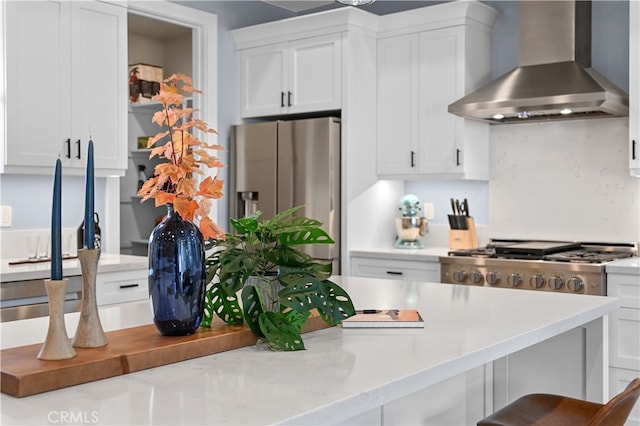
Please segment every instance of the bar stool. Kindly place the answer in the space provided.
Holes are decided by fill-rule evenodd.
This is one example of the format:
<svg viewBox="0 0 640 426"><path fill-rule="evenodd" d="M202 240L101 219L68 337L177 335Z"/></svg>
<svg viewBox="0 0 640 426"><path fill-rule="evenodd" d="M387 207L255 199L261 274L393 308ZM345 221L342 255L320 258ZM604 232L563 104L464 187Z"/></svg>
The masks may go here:
<svg viewBox="0 0 640 426"><path fill-rule="evenodd" d="M478 426L515 426L519 425L578 426L623 426L640 395L640 378L636 378L620 393L614 397L606 404L601 404L562 396L547 394L531 394L523 396L477 423Z"/></svg>

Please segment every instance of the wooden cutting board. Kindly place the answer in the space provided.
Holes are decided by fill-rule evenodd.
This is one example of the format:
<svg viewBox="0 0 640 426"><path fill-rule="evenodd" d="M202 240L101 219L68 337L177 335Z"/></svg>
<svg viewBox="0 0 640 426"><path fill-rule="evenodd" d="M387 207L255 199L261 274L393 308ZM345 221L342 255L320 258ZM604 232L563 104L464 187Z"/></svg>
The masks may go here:
<svg viewBox="0 0 640 426"><path fill-rule="evenodd" d="M153 324L114 331L105 333L109 344L99 348L74 348L77 355L71 359L51 361L40 360L36 357L43 344L37 344L7 349L0 351L0 365L1 371L0 382L1 392L17 397L22 397L125 374L133 372L252 345L256 343L257 338L246 325L228 326L221 322L214 322L211 328L199 328L193 335L187 336L169 337L160 335ZM329 327L318 315L309 317L303 332L309 332Z"/></svg>

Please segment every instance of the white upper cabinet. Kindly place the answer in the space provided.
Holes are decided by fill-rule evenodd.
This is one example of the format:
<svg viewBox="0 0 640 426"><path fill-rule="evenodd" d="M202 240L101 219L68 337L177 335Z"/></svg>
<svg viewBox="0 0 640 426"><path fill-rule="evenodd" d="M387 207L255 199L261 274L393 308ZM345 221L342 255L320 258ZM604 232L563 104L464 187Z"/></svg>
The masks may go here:
<svg viewBox="0 0 640 426"><path fill-rule="evenodd" d="M127 166L126 142L127 96L126 32L126 8L97 2L38 1L34 2L5 2L5 17L6 78L5 82L6 104L6 134L3 167L4 172L12 173L49 174L57 157L62 158L64 174L84 174L88 142L91 138L94 142L96 175L122 175Z"/></svg>
<svg viewBox="0 0 640 426"><path fill-rule="evenodd" d="M333 34L239 50L241 77L241 116L245 118L333 110L340 109L341 87L341 41L340 34Z"/></svg>
<svg viewBox="0 0 640 426"><path fill-rule="evenodd" d="M630 172L632 176L640 176L640 2L634 1L629 2L630 14L630 26L629 59L630 68L629 77L629 133L630 131L629 162Z"/></svg>
<svg viewBox="0 0 640 426"><path fill-rule="evenodd" d="M491 76L491 27L497 15L493 9L475 2L455 2L386 16L381 19L381 36L378 42L378 59L377 168L379 177L397 178L438 177L472 179L489 179L489 129L487 124L463 119L448 113L447 105L489 81ZM474 25L467 24L467 17L473 17Z"/></svg>

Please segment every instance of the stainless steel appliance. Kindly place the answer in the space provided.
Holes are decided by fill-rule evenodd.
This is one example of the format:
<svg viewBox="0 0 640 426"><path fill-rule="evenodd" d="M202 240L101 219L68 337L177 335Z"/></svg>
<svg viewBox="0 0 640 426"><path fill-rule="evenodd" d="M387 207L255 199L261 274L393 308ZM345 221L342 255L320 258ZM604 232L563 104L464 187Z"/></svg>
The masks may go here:
<svg viewBox="0 0 640 426"><path fill-rule="evenodd" d="M323 223L323 227L336 243L305 246L305 251L316 260L333 262L333 273L339 273L340 248L340 217L341 213L340 190L340 119L333 117L318 118L283 121L262 122L233 126L231 134L231 163L234 168L230 174L230 217L235 218L245 217L260 209L263 218L269 218L291 207L305 205L295 214L315 218Z"/></svg>
<svg viewBox="0 0 640 426"><path fill-rule="evenodd" d="M503 240L493 239L487 246L475 249L450 251L446 257L440 257L441 273L441 282L448 283L511 288L593 295L606 295L606 281L605 266L609 261L637 255L637 244L613 243L590 243L551 241L513 240Z"/></svg>
<svg viewBox="0 0 640 426"><path fill-rule="evenodd" d="M49 311L48 298L44 284L44 280L40 279L35 279L31 280L4 282L0 283L0 322L5 322L38 317L49 316ZM82 276L69 276L66 290L64 307L65 313L80 311L82 299Z"/></svg>

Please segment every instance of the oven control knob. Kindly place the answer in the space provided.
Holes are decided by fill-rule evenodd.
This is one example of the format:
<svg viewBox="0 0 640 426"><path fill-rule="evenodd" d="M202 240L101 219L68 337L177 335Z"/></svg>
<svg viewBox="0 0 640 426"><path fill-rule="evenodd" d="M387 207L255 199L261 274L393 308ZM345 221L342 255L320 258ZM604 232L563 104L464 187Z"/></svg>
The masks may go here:
<svg viewBox="0 0 640 426"><path fill-rule="evenodd" d="M579 292L584 287L584 283L583 282L580 278L576 277L571 277L567 282L567 288L575 292Z"/></svg>
<svg viewBox="0 0 640 426"><path fill-rule="evenodd" d="M486 281L491 285L495 285L499 283L501 278L499 274L494 272L488 272L486 276Z"/></svg>
<svg viewBox="0 0 640 426"><path fill-rule="evenodd" d="M521 275L516 273L510 274L507 280L510 285L514 287L517 287L521 285L523 280Z"/></svg>
<svg viewBox="0 0 640 426"><path fill-rule="evenodd" d="M530 278L529 282L531 287L534 288L539 289L543 287L545 283L545 280L543 276L539 275L534 275Z"/></svg>
<svg viewBox="0 0 640 426"><path fill-rule="evenodd" d="M484 279L484 277L482 273L479 271L475 270L470 273L470 279L472 283L477 284L482 283Z"/></svg>
<svg viewBox="0 0 640 426"><path fill-rule="evenodd" d="M466 280L467 274L465 271L461 270L458 270L454 272L453 277L456 282L463 282Z"/></svg>
<svg viewBox="0 0 640 426"><path fill-rule="evenodd" d="M564 286L564 282L561 277L557 276L553 276L555 277L550 278L548 282L550 288L554 290L559 290Z"/></svg>

